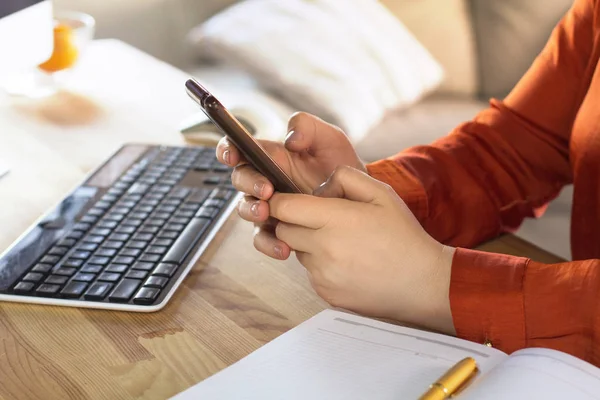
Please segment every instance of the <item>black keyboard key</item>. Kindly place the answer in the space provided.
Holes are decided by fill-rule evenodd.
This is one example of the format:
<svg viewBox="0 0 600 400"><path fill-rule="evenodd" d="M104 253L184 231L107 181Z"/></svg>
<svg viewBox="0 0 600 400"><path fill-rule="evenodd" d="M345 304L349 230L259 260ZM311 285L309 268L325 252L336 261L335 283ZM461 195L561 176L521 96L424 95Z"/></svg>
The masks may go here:
<svg viewBox="0 0 600 400"><path fill-rule="evenodd" d="M207 162L201 162L194 165L194 170L202 172L208 171L211 169L212 165L213 164L209 161Z"/></svg>
<svg viewBox="0 0 600 400"><path fill-rule="evenodd" d="M171 190L167 197L172 198L184 199L189 195L191 191L189 188L185 187L178 187Z"/></svg>
<svg viewBox="0 0 600 400"><path fill-rule="evenodd" d="M77 259L84 260L90 257L91 253L92 252L86 251L79 251L79 250L74 252L70 255L70 259Z"/></svg>
<svg viewBox="0 0 600 400"><path fill-rule="evenodd" d="M89 232L92 235L103 237L110 235L111 231L111 229L103 228L96 228Z"/></svg>
<svg viewBox="0 0 600 400"><path fill-rule="evenodd" d="M157 238L164 239L171 239L173 240L178 238L179 236L179 232L173 231L166 231L162 230L157 236Z"/></svg>
<svg viewBox="0 0 600 400"><path fill-rule="evenodd" d="M232 197L233 193L233 191L221 188L220 188L213 190L210 195L210 198L215 199L221 200L225 201Z"/></svg>
<svg viewBox="0 0 600 400"><path fill-rule="evenodd" d="M82 243L82 244L78 246L77 251L93 251L97 249L98 245L99 244L93 243Z"/></svg>
<svg viewBox="0 0 600 400"><path fill-rule="evenodd" d="M151 246L146 249L146 253L151 254L156 254L161 255L166 253L168 249L167 247L163 246Z"/></svg>
<svg viewBox="0 0 600 400"><path fill-rule="evenodd" d="M103 200L99 200L94 206L94 208L98 209L105 210L109 209L112 205L112 202L107 201Z"/></svg>
<svg viewBox="0 0 600 400"><path fill-rule="evenodd" d="M176 206L168 205L165 205L158 207L156 210L157 213L164 213L169 216L174 212L178 209L177 208Z"/></svg>
<svg viewBox="0 0 600 400"><path fill-rule="evenodd" d="M77 240L81 239L84 235L85 233L81 231L71 231L67 236L67 238Z"/></svg>
<svg viewBox="0 0 600 400"><path fill-rule="evenodd" d="M148 271L153 270L156 264L151 262L135 262L137 263L133 264L132 269L137 270Z"/></svg>
<svg viewBox="0 0 600 400"><path fill-rule="evenodd" d="M150 234L136 234L132 239L135 241L149 241L153 239L154 237L154 235ZM133 247L128 244L127 247Z"/></svg>
<svg viewBox="0 0 600 400"><path fill-rule="evenodd" d="M121 274L119 273L102 273L98 278L99 281L115 282L119 280L121 278Z"/></svg>
<svg viewBox="0 0 600 400"><path fill-rule="evenodd" d="M13 290L15 293L19 293L23 294L28 293L32 291L35 285L34 283L30 282L20 282L15 286Z"/></svg>
<svg viewBox="0 0 600 400"><path fill-rule="evenodd" d="M159 219L168 219L171 217L172 213L164 212L157 212L153 214L152 218L154 219L158 218Z"/></svg>
<svg viewBox="0 0 600 400"><path fill-rule="evenodd" d="M46 273L50 271L51 270L53 266L49 264L45 264L39 263L34 266L32 270L33 272Z"/></svg>
<svg viewBox="0 0 600 400"><path fill-rule="evenodd" d="M171 246L174 241L171 239L157 239L151 244L154 246Z"/></svg>
<svg viewBox="0 0 600 400"><path fill-rule="evenodd" d="M90 236L85 237L83 240L84 243L92 243L97 244L101 243L104 239L104 236L88 235Z"/></svg>
<svg viewBox="0 0 600 400"><path fill-rule="evenodd" d="M161 193L165 193L165 194L171 191L172 187L169 185L155 185L152 189L153 192Z"/></svg>
<svg viewBox="0 0 600 400"><path fill-rule="evenodd" d="M47 255L63 256L67 253L69 249L66 247L54 246L48 251Z"/></svg>
<svg viewBox="0 0 600 400"><path fill-rule="evenodd" d="M80 272L87 273L95 273L93 274L99 273L102 269L103 267L99 265L86 264L81 268Z"/></svg>
<svg viewBox="0 0 600 400"><path fill-rule="evenodd" d="M124 194L124 190L115 188L110 188L107 192L107 194L115 196L120 196Z"/></svg>
<svg viewBox="0 0 600 400"><path fill-rule="evenodd" d="M217 176L210 176L204 179L204 183L210 185L215 185L219 183L220 182L220 178Z"/></svg>
<svg viewBox="0 0 600 400"><path fill-rule="evenodd" d="M78 222L73 226L73 230L86 232L86 231L90 229L91 225L91 224L83 222Z"/></svg>
<svg viewBox="0 0 600 400"><path fill-rule="evenodd" d="M61 267L56 268L53 270L53 274L57 275L68 276L72 276L77 270L76 268L72 268L63 266L59 266Z"/></svg>
<svg viewBox="0 0 600 400"><path fill-rule="evenodd" d="M96 274L90 273L77 273L72 279L73 281L90 282L94 280L96 276Z"/></svg>
<svg viewBox="0 0 600 400"><path fill-rule="evenodd" d="M168 278L160 276L150 276L152 277L148 278L144 284L145 287L152 287L159 288L161 289L165 287L168 282Z"/></svg>
<svg viewBox="0 0 600 400"><path fill-rule="evenodd" d="M109 237L109 240L116 241L127 241L131 236L130 234L116 233Z"/></svg>
<svg viewBox="0 0 600 400"><path fill-rule="evenodd" d="M141 206L156 207L159 203L160 205L160 200L156 199L147 199L147 198L143 200L140 203Z"/></svg>
<svg viewBox="0 0 600 400"><path fill-rule="evenodd" d="M210 198L203 203L203 207L212 207L220 209L221 208L224 206L225 202L222 200Z"/></svg>
<svg viewBox="0 0 600 400"><path fill-rule="evenodd" d="M184 224L180 224L168 223L164 228L164 230L171 231L179 232L183 230L184 230L185 226Z"/></svg>
<svg viewBox="0 0 600 400"><path fill-rule="evenodd" d="M156 218L152 218L146 222L146 226L153 226L160 227L164 225L167 221L166 219Z"/></svg>
<svg viewBox="0 0 600 400"><path fill-rule="evenodd" d="M143 220L134 218L126 218L122 223L123 226L129 226L136 227L140 226L143 222Z"/></svg>
<svg viewBox="0 0 600 400"><path fill-rule="evenodd" d="M148 218L149 214L148 212L134 212L128 215L132 218L139 219L145 220L144 219Z"/></svg>
<svg viewBox="0 0 600 400"><path fill-rule="evenodd" d="M42 273L34 272L28 272L22 279L23 281L34 282L34 283L40 281L43 277L44 276Z"/></svg>
<svg viewBox="0 0 600 400"><path fill-rule="evenodd" d="M84 261L85 260L79 259L74 259L70 258L61 264L61 266L71 268L78 268L83 265Z"/></svg>
<svg viewBox="0 0 600 400"><path fill-rule="evenodd" d="M96 223L98 220L99 219L98 216L89 215L85 215L80 219L80 223L81 222L92 224Z"/></svg>
<svg viewBox="0 0 600 400"><path fill-rule="evenodd" d="M59 256L50 255L43 257L40 261L40 263L49 264L55 265L59 260L60 262L61 257Z"/></svg>
<svg viewBox="0 0 600 400"><path fill-rule="evenodd" d="M117 264L123 264L130 265L134 263L135 261L135 257L123 256L119 256L115 258L114 258L113 262Z"/></svg>
<svg viewBox="0 0 600 400"><path fill-rule="evenodd" d="M176 218L183 218L190 219L193 217L194 217L196 209L193 210L181 210L177 212L174 216Z"/></svg>
<svg viewBox="0 0 600 400"><path fill-rule="evenodd" d="M109 301L120 302L124 302L129 300L140 285L141 281L136 279L127 279L122 280L115 288L109 296Z"/></svg>
<svg viewBox="0 0 600 400"><path fill-rule="evenodd" d="M140 255L142 251L143 250L137 249L128 248L123 250L118 254L121 256L136 257Z"/></svg>
<svg viewBox="0 0 600 400"><path fill-rule="evenodd" d="M122 246L123 248L124 242L122 241L118 241L108 240L110 241L107 241L103 244L103 248L118 249L120 249Z"/></svg>
<svg viewBox="0 0 600 400"><path fill-rule="evenodd" d="M136 182L127 190L127 194L140 194L142 195L146 193L150 187L150 185L142 183Z"/></svg>
<svg viewBox="0 0 600 400"><path fill-rule="evenodd" d="M106 215L105 219L116 222L120 222L121 221L125 218L125 214L123 213L118 213L114 212L107 215Z"/></svg>
<svg viewBox="0 0 600 400"><path fill-rule="evenodd" d="M194 218L187 226L162 260L164 262L172 262L177 264L181 264L192 248L200 239L209 226L211 222L205 219L198 219Z"/></svg>
<svg viewBox="0 0 600 400"><path fill-rule="evenodd" d="M104 299L112 287L113 286L111 283L103 282L97 282L92 284L85 294L84 293L84 298L90 300L100 300Z"/></svg>
<svg viewBox="0 0 600 400"><path fill-rule="evenodd" d="M64 288L61 292L61 295L72 298L77 298L81 296L89 284L85 282L70 281Z"/></svg>
<svg viewBox="0 0 600 400"><path fill-rule="evenodd" d="M152 206L140 206L136 208L135 212L144 213L149 213L153 212L155 208Z"/></svg>
<svg viewBox="0 0 600 400"><path fill-rule="evenodd" d="M151 193L146 196L149 199L160 200L166 195L163 193L153 192L155 193Z"/></svg>
<svg viewBox="0 0 600 400"><path fill-rule="evenodd" d="M125 278L140 279L145 279L148 274L148 272L147 271L139 270L130 270L125 276Z"/></svg>
<svg viewBox="0 0 600 400"><path fill-rule="evenodd" d="M98 228L113 229L117 227L118 223L117 221L111 220L102 220L95 226Z"/></svg>
<svg viewBox="0 0 600 400"><path fill-rule="evenodd" d="M160 230L160 227L156 226L144 226L138 231L141 233L147 233L154 234Z"/></svg>
<svg viewBox="0 0 600 400"><path fill-rule="evenodd" d="M61 240L56 244L59 246L69 247L69 248L76 244L76 240L66 238Z"/></svg>
<svg viewBox="0 0 600 400"><path fill-rule="evenodd" d="M136 200L124 200L118 203L118 208L121 208L130 209L136 206L137 202ZM117 208L114 209L117 210Z"/></svg>
<svg viewBox="0 0 600 400"><path fill-rule="evenodd" d="M50 275L47 279L46 277L45 283L51 284L62 285L67 282L68 278L67 276L55 275Z"/></svg>
<svg viewBox="0 0 600 400"><path fill-rule="evenodd" d="M93 256L88 262L89 264L104 265L108 264L111 258L107 257Z"/></svg>
<svg viewBox="0 0 600 400"><path fill-rule="evenodd" d="M113 208L112 213L118 214L120 215L124 215L129 213L133 207L133 206L128 204L130 204L132 203L128 202L126 203L129 205L123 205L121 204L120 203L118 207Z"/></svg>
<svg viewBox="0 0 600 400"><path fill-rule="evenodd" d="M101 247L95 254L95 256L108 257L112 257L116 255L117 254L117 250L116 249Z"/></svg>
<svg viewBox="0 0 600 400"><path fill-rule="evenodd" d="M136 227L132 226L119 226L115 231L115 233L126 234L132 234L136 231Z"/></svg>
<svg viewBox="0 0 600 400"><path fill-rule="evenodd" d="M187 225L191 218L177 217L175 217L170 220L171 223L173 223Z"/></svg>
<svg viewBox="0 0 600 400"><path fill-rule="evenodd" d="M155 269L152 273L152 275L162 276L171 278L176 271L178 267L176 264L164 263L160 263Z"/></svg>
<svg viewBox="0 0 600 400"><path fill-rule="evenodd" d="M196 214L196 217L199 218L212 220L213 219L218 215L219 211L218 209L210 207L201 207Z"/></svg>
<svg viewBox="0 0 600 400"><path fill-rule="evenodd" d="M157 288L143 287L136 295L132 301L136 304L151 304L155 301L161 291Z"/></svg>
<svg viewBox="0 0 600 400"><path fill-rule="evenodd" d="M104 209L100 208L94 207L87 212L87 215L96 216L100 216L104 215L105 211Z"/></svg>
<svg viewBox="0 0 600 400"><path fill-rule="evenodd" d="M194 213L197 211L201 204L199 203L186 203L182 205L181 205L179 209L179 211L190 211Z"/></svg>
<svg viewBox="0 0 600 400"><path fill-rule="evenodd" d="M153 254L145 254L141 256L138 261L145 262L155 263L161 260L161 256Z"/></svg>
<svg viewBox="0 0 600 400"><path fill-rule="evenodd" d="M112 204L113 203L116 201L117 201L118 197L114 195L110 194L105 194L101 199L101 201L105 201Z"/></svg>
<svg viewBox="0 0 600 400"><path fill-rule="evenodd" d="M146 247L148 245L148 241L144 240L133 240L129 242L128 242L126 246L128 248L138 249L142 249ZM148 234L144 234L150 236L150 240L152 237L152 235Z"/></svg>
<svg viewBox="0 0 600 400"><path fill-rule="evenodd" d="M123 273L128 270L128 265L120 264L110 264L105 270L104 272L115 273Z"/></svg>
<svg viewBox="0 0 600 400"><path fill-rule="evenodd" d="M180 199L170 198L171 199L167 199L162 202L163 205L172 206L178 206L181 202L181 200Z"/></svg>
<svg viewBox="0 0 600 400"><path fill-rule="evenodd" d="M49 295L56 294L60 289L60 285L46 284L45 283L41 285L36 289L36 293L42 295Z"/></svg>

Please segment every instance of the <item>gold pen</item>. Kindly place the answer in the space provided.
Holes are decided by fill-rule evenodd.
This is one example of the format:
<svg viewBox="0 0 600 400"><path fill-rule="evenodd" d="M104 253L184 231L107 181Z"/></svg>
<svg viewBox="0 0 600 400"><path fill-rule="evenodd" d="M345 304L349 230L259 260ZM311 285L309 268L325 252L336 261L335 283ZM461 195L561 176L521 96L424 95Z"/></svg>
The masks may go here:
<svg viewBox="0 0 600 400"><path fill-rule="evenodd" d="M457 392L477 371L476 361L472 357L467 357L456 364L434 383L430 387L418 400L443 400L448 398Z"/></svg>

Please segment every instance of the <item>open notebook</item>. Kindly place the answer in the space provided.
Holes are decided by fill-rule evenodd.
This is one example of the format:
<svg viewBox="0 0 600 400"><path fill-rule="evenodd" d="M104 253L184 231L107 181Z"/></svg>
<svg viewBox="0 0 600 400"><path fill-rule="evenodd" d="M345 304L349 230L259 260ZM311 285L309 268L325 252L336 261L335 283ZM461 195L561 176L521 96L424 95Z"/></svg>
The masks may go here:
<svg viewBox="0 0 600 400"><path fill-rule="evenodd" d="M495 349L454 338L393 325L331 310L326 310L269 343L240 361L173 398L174 400L219 399L329 399L379 399L383 400L416 399L437 379L459 360L469 356L477 361L479 373L456 398L460 400L494 399L600 399L600 369L567 354L545 349L527 349L516 352L509 356Z"/></svg>

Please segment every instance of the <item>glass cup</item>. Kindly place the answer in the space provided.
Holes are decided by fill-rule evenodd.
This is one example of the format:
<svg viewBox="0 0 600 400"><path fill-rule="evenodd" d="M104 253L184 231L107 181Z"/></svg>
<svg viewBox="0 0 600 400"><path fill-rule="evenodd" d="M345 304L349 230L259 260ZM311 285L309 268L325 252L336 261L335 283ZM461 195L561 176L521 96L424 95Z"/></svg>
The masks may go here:
<svg viewBox="0 0 600 400"><path fill-rule="evenodd" d="M81 59L89 42L93 39L95 32L95 21L93 17L85 13L70 11L54 12L54 49L51 58L30 71L26 71L18 76L11 79L9 84L5 84L2 89L9 95L37 98L51 95L64 88L70 75Z"/></svg>

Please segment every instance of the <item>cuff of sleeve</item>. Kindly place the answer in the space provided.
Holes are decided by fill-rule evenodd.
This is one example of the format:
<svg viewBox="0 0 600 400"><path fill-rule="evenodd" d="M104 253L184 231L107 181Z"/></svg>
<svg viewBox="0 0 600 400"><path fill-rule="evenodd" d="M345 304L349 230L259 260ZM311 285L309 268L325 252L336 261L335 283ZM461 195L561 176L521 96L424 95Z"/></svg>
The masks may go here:
<svg viewBox="0 0 600 400"><path fill-rule="evenodd" d="M391 160L381 160L376 162L366 165L367 170L370 176L391 186L396 193L401 197L418 220L423 223L427 217L428 213L428 208L427 197L424 189L417 179L399 164Z"/></svg>
<svg viewBox="0 0 600 400"><path fill-rule="evenodd" d="M455 253L452 267L450 291L450 305L455 328L458 336L464 339L480 343L489 343L494 347L508 353L526 347L526 333L523 286L526 266L529 260L525 258L458 248Z"/></svg>

